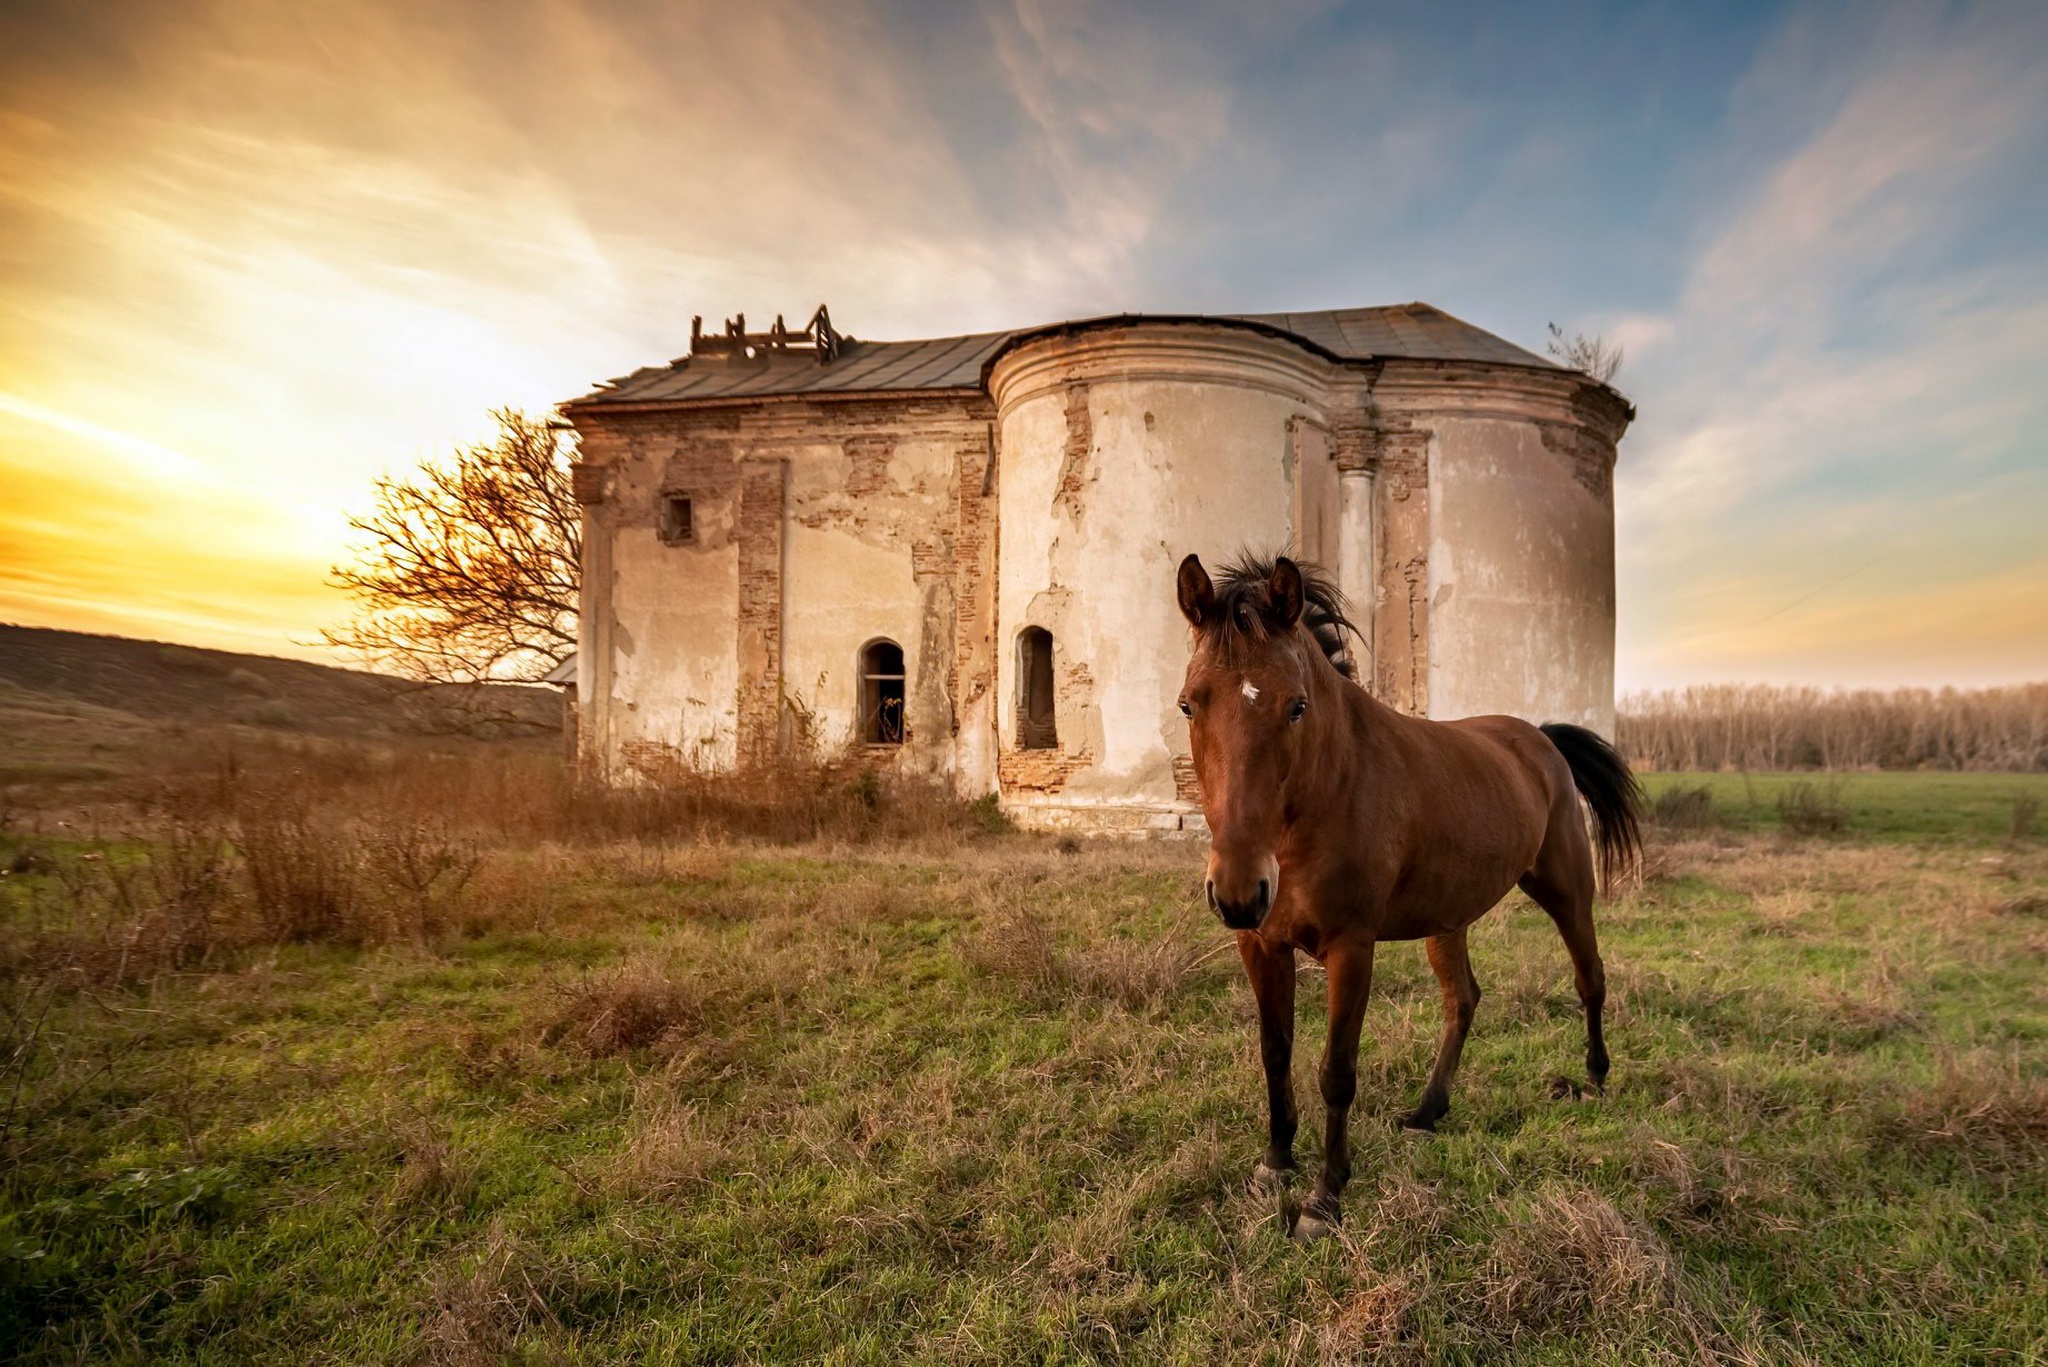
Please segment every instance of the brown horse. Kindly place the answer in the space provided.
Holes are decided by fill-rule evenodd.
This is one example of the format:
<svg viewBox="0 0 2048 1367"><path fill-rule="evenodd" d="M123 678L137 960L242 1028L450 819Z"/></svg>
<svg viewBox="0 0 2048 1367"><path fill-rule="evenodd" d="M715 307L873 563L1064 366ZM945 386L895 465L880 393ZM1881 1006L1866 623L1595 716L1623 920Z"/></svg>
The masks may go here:
<svg viewBox="0 0 2048 1367"><path fill-rule="evenodd" d="M1592 923L1596 860L1578 798L1593 812L1602 872L1610 875L1637 855L1640 788L1609 744L1584 728L1491 716L1440 723L1396 713L1352 681L1343 599L1324 578L1286 558L1241 560L1214 583L1194 554L1178 570L1178 603L1194 629L1194 649L1180 697L1212 841L1206 884L1208 900L1235 937L1257 1002L1270 1117L1269 1145L1254 1179L1282 1185L1293 1165L1296 1112L1290 1080L1297 948L1326 965L1329 997L1328 1036L1319 1076L1327 1123L1322 1169L1294 1231L1303 1240L1331 1233L1350 1172L1347 1115L1355 1094L1355 1061L1377 942L1423 938L1443 992L1445 1025L1433 1072L1407 1126L1429 1130L1447 1113L1449 1088L1481 993L1467 953L1467 929L1518 885L1549 914L1564 938L1587 1020L1589 1080L1602 1085L1610 1065L1601 1033L1605 978Z"/></svg>

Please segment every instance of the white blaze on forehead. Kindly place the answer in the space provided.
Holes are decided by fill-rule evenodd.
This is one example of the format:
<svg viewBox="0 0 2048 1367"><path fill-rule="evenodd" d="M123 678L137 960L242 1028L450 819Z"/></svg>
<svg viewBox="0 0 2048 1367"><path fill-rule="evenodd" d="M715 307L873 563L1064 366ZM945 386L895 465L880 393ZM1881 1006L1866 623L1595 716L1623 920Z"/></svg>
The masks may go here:
<svg viewBox="0 0 2048 1367"><path fill-rule="evenodd" d="M1260 690L1247 679L1241 682L1241 693L1247 703L1255 703L1259 695Z"/></svg>

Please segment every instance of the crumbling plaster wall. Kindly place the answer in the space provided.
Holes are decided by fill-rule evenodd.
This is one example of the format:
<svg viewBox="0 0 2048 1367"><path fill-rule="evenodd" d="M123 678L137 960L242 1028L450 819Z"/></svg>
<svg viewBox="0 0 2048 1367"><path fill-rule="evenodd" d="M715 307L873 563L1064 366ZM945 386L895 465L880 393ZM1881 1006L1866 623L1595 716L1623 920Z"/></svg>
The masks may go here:
<svg viewBox="0 0 2048 1367"><path fill-rule="evenodd" d="M1299 540L1297 493L1303 452L1325 467L1332 462L1318 398L1325 364L1291 343L1239 330L1182 323L1095 330L1035 340L1000 358L989 377L999 416L1000 562L996 688L1001 789L1006 806L1027 823L1180 827L1193 804L1174 760L1187 752L1186 728L1175 706L1188 654L1187 628L1172 604L1175 569L1191 549L1213 567L1245 547L1291 546ZM1057 752L1017 748L1018 635L1033 625L1053 634ZM1336 521L1311 504L1316 535L1335 535ZM1335 488L1335 472L1317 468L1310 486Z"/></svg>
<svg viewBox="0 0 2048 1367"><path fill-rule="evenodd" d="M586 466L602 467L602 498L587 503L584 661L585 741L613 774L649 773L672 763L718 766L771 753L808 713L818 742L834 750L857 738L860 649L878 638L892 639L905 653L907 745L874 756L938 775L954 772L959 643L959 530L983 495L993 410L978 396L887 396L842 402L781 399L634 414L572 410ZM662 498L687 492L697 527L690 543L666 544L659 535ZM985 552L971 526L965 564L974 567Z"/></svg>
<svg viewBox="0 0 2048 1367"><path fill-rule="evenodd" d="M1412 363L1388 366L1375 389L1382 415L1421 434L1416 454L1427 469L1426 639L1426 712L1438 719L1506 712L1535 721L1570 721L1613 735L1614 607L1613 464L1628 411L1618 398L1567 372Z"/></svg>

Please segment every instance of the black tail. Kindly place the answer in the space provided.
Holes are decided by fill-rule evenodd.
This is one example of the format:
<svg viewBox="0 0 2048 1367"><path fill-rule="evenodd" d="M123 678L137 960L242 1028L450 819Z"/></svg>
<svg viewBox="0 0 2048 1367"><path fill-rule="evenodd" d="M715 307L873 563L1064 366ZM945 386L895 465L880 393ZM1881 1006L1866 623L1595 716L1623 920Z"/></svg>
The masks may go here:
<svg viewBox="0 0 2048 1367"><path fill-rule="evenodd" d="M1645 794L1621 755L1598 734L1574 724L1550 723L1539 728L1566 759L1576 787L1593 814L1601 876L1611 886L1617 873L1632 867L1641 853L1640 820Z"/></svg>

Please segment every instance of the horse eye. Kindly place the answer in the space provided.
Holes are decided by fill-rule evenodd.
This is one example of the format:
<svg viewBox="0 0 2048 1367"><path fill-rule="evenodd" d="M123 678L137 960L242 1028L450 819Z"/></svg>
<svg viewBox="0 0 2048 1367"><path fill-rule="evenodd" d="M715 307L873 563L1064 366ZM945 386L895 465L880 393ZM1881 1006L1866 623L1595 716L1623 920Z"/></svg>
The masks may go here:
<svg viewBox="0 0 2048 1367"><path fill-rule="evenodd" d="M1186 699L1181 699L1178 704L1179 709L1183 716L1192 719L1193 713L1193 709L1190 703Z"/></svg>
<svg viewBox="0 0 2048 1367"><path fill-rule="evenodd" d="M1302 719L1307 709L1307 699L1295 699L1290 706L1288 714L1290 721L1298 721Z"/></svg>

